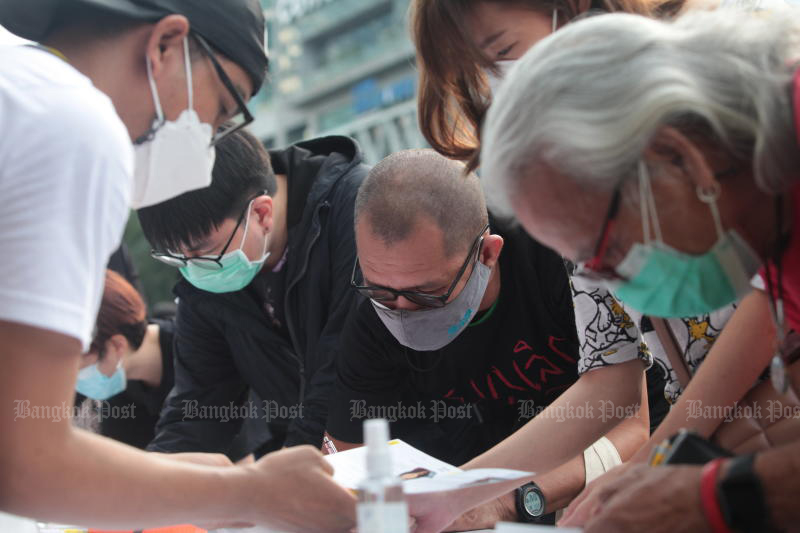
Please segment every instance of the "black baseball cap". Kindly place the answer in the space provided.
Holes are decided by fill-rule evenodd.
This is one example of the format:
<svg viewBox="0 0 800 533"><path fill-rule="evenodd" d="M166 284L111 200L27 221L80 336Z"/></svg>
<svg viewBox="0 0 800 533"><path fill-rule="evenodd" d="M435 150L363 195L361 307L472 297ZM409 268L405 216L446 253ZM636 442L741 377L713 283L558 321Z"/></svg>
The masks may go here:
<svg viewBox="0 0 800 533"><path fill-rule="evenodd" d="M156 21L171 14L180 14L186 16L190 23L192 31L200 35L216 49L245 70L252 79L255 93L259 90L265 79L269 63L264 44L265 33L262 9L259 0L1 0L0 5L0 24L13 33L21 37L38 42L45 38L57 22L59 14L78 7L87 7L143 21Z"/></svg>

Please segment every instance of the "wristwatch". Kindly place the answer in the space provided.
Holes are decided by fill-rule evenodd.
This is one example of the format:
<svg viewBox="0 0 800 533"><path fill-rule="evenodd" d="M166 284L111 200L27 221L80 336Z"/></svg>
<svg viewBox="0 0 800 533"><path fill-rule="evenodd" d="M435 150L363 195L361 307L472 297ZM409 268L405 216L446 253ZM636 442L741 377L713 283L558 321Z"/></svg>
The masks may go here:
<svg viewBox="0 0 800 533"><path fill-rule="evenodd" d="M717 484L717 496L726 525L733 531L750 532L770 531L768 511L761 482L753 469L754 455L750 454L731 459L727 473Z"/></svg>
<svg viewBox="0 0 800 533"><path fill-rule="evenodd" d="M516 504L518 517L519 521L526 523L538 523L540 518L544 515L546 506L545 498L540 488L535 483L531 482L516 489Z"/></svg>

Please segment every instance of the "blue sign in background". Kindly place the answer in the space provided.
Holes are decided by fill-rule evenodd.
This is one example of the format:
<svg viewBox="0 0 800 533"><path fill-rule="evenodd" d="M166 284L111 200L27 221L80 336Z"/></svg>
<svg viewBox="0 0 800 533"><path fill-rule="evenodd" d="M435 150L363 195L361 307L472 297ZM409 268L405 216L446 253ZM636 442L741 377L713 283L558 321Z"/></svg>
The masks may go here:
<svg viewBox="0 0 800 533"><path fill-rule="evenodd" d="M415 81L413 77L407 77L382 87L380 85L375 78L368 78L358 83L352 90L353 103L353 107L356 113L359 114L378 109L388 107L399 102L406 101L414 98L415 90Z"/></svg>

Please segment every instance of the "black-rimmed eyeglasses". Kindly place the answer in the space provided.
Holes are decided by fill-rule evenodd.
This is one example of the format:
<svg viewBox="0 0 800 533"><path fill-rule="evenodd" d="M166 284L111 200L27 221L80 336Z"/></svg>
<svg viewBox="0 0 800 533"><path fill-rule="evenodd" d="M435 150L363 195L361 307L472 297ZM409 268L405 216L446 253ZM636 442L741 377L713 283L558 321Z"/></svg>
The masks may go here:
<svg viewBox="0 0 800 533"><path fill-rule="evenodd" d="M254 119L242 97L235 87L233 83L217 59L211 47L200 35L193 33L193 35L211 61L219 77L223 84L235 100L238 107L237 113L232 117L226 121L225 125L219 128L212 138L211 146L215 145L225 137L252 123Z"/></svg>
<svg viewBox="0 0 800 533"><path fill-rule="evenodd" d="M466 271L473 257L477 261L485 233L490 228L487 224L475 239L468 254L449 288L444 294L436 295L413 291L396 290L392 288L374 285L364 285L363 275L360 271L358 257L355 261L351 278L351 286L364 296L378 302L394 302L401 296L413 303L420 306L432 308L444 307Z"/></svg>
<svg viewBox="0 0 800 533"><path fill-rule="evenodd" d="M262 192L250 199L240 215L232 232L221 252L215 256L196 256L188 257L168 251L151 250L151 257L161 262L170 266L180 268L186 266L191 262L194 265L209 270L221 270L223 267L221 260L224 257L245 217L253 200L263 195L267 194L267 190Z"/></svg>

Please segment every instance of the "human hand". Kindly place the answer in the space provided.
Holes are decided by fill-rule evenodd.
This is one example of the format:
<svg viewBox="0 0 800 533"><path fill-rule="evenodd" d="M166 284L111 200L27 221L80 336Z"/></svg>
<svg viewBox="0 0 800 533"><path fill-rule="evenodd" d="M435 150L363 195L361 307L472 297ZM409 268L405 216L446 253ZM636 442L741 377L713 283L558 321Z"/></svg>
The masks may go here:
<svg viewBox="0 0 800 533"><path fill-rule="evenodd" d="M438 533L442 531L459 531L492 528L497 521L513 521L517 520L516 508L512 483L506 485L507 492L502 496L486 501L482 498L471 502L468 490L466 495L441 498L429 498L425 499L413 498L409 500L410 512L415 521L414 533Z"/></svg>
<svg viewBox="0 0 800 533"><path fill-rule="evenodd" d="M609 486L619 479L626 476L626 474L631 467L635 465L634 463L625 463L610 470L587 485L583 491L574 499L566 509L562 518L558 524L565 527L582 527L585 523L593 514L593 510L599 506L600 499L609 497L606 493Z"/></svg>
<svg viewBox="0 0 800 533"><path fill-rule="evenodd" d="M699 499L701 468L694 466L668 466L650 467L641 463L630 467L615 479L606 483L598 492L596 503L583 525L585 533L617 532L622 533L646 531L650 533L673 533L704 532L709 530ZM558 525L568 527L578 525L572 519L568 522L562 521Z"/></svg>
<svg viewBox="0 0 800 533"><path fill-rule="evenodd" d="M311 446L297 446L268 454L254 464L241 467L247 472L249 488L247 492L249 500L244 508L248 521L286 532L348 532L355 524L355 497L347 490L335 482L332 477L333 469L320 452Z"/></svg>
<svg viewBox="0 0 800 533"><path fill-rule="evenodd" d="M446 531L467 531L483 529L490 529L494 528L495 524L502 521L512 522L517 520L517 515L515 499L515 492L511 492L500 497L485 503L471 510L467 511L446 528Z"/></svg>

